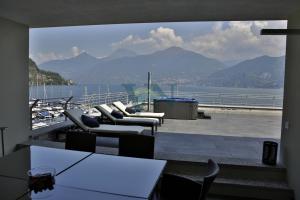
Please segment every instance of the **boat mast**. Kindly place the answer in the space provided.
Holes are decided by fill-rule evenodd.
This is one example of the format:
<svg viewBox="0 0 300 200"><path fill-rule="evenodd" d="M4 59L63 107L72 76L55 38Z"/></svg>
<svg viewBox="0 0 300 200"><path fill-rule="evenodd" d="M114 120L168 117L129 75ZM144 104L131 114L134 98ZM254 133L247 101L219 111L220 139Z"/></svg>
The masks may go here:
<svg viewBox="0 0 300 200"><path fill-rule="evenodd" d="M40 98L37 96L39 96L38 89L38 74L37 72L36 79L36 99Z"/></svg>
<svg viewBox="0 0 300 200"><path fill-rule="evenodd" d="M99 96L98 101L98 105L102 104L101 103L101 99L100 94L101 87L99 83L98 88L98 98Z"/></svg>
<svg viewBox="0 0 300 200"><path fill-rule="evenodd" d="M47 99L47 96L45 83L44 81L44 89L43 87L44 91L44 100Z"/></svg>

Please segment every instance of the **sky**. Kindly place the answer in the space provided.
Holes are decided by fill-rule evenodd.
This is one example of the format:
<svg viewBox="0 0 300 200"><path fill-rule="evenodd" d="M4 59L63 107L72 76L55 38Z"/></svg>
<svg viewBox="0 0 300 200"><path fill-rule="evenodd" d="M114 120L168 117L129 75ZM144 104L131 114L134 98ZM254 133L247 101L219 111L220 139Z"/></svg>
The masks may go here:
<svg viewBox="0 0 300 200"><path fill-rule="evenodd" d="M285 55L286 36L273 36L259 35L262 28L287 28L287 21L237 21L223 22L219 22L184 22L162 23L121 24L65 27L41 28L34 28L30 29L29 56L38 64L52 60L64 59L76 56L83 52L86 52L98 58L106 57L118 49L128 49L134 51L138 54L148 54L174 46L180 47L203 55L207 57L216 59L222 62L229 62L245 60L264 55L273 56L280 56Z"/></svg>

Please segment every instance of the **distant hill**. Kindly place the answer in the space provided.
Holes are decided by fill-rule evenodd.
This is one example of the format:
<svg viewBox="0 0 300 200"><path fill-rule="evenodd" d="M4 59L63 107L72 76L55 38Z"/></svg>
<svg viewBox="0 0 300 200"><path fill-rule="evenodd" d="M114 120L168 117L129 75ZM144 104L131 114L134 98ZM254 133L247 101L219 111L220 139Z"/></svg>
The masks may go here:
<svg viewBox="0 0 300 200"><path fill-rule="evenodd" d="M76 82L81 82L82 77L80 77L86 73L86 72L91 70L95 64L101 61L108 61L120 58L127 57L132 57L138 55L134 52L126 49L118 49L110 55L104 58L99 59L85 52L80 54L77 56L71 58L58 60L54 60L43 63L39 65L40 68L44 70L53 71L59 73L65 78L73 80Z"/></svg>
<svg viewBox="0 0 300 200"><path fill-rule="evenodd" d="M51 85L49 84L56 85L65 85L69 83L69 82L61 77L58 73L42 70L39 69L33 60L29 58L29 80L30 84L35 85L38 83L38 84L42 84Z"/></svg>
<svg viewBox="0 0 300 200"><path fill-rule="evenodd" d="M43 63L39 65L39 68L44 70L56 72L60 74L65 78L68 79L75 80L88 70L95 64L100 60L92 56L85 52L78 55L78 56L66 59L59 60L55 60Z"/></svg>
<svg viewBox="0 0 300 200"><path fill-rule="evenodd" d="M108 60L106 61L120 58L127 57L133 57L139 55L133 51L126 49L119 49L115 51L107 57L106 57L101 60Z"/></svg>
<svg viewBox="0 0 300 200"><path fill-rule="evenodd" d="M82 82L100 83L98 82L107 83L145 83L147 80L147 72L152 72L154 81L159 81L159 83L171 83L175 81L177 82L184 83L196 82L201 80L211 74L217 71L225 68L225 65L218 61L217 60L208 58L196 53L177 47L173 47L147 55L139 55L132 57L126 57L110 60L101 60L88 71L80 77L79 81Z"/></svg>
<svg viewBox="0 0 300 200"><path fill-rule="evenodd" d="M207 78L204 84L210 86L234 87L249 88L282 88L284 83L284 75L285 57L276 57L262 56L253 59L244 61L237 64L231 67L214 73Z"/></svg>

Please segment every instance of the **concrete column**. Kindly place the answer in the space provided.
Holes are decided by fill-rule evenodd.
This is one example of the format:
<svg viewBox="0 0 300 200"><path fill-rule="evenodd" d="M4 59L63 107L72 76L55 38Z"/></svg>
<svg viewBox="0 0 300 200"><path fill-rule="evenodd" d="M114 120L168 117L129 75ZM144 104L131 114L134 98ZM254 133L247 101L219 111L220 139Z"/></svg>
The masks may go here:
<svg viewBox="0 0 300 200"><path fill-rule="evenodd" d="M300 35L288 35L287 38L286 65L285 72L285 84L284 101L284 105L282 129L282 143L281 147L282 153L282 158L287 168L288 181L291 188L295 190L296 199L300 200ZM298 14L293 16L288 19L288 28L300 28L300 15Z"/></svg>
<svg viewBox="0 0 300 200"><path fill-rule="evenodd" d="M10 152L14 149L15 145L28 139L29 133L29 110L28 105L29 91L28 87L29 77L28 63L29 51L29 28L26 26L6 19L0 18L0 95L0 126L4 126L8 127L4 134L5 144L5 148L6 154Z"/></svg>

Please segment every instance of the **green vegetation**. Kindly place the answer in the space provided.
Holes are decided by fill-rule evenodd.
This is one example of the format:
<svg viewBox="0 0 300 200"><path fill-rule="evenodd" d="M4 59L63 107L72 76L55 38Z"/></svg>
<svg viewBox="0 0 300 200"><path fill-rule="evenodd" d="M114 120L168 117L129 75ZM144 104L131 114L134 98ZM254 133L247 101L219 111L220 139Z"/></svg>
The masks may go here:
<svg viewBox="0 0 300 200"><path fill-rule="evenodd" d="M136 85L134 84L122 84L122 85L131 98L135 99L138 101L145 101L147 100L148 90L147 86L141 87L136 88ZM162 97L166 97L166 96L162 90L159 86L158 84L151 84L150 95L151 93L151 99L159 98Z"/></svg>
<svg viewBox="0 0 300 200"><path fill-rule="evenodd" d="M66 80L59 75L58 73L49 71L41 70L37 67L36 63L31 59L29 57L29 83L32 85L40 84L53 85L67 85L73 83L69 80Z"/></svg>

